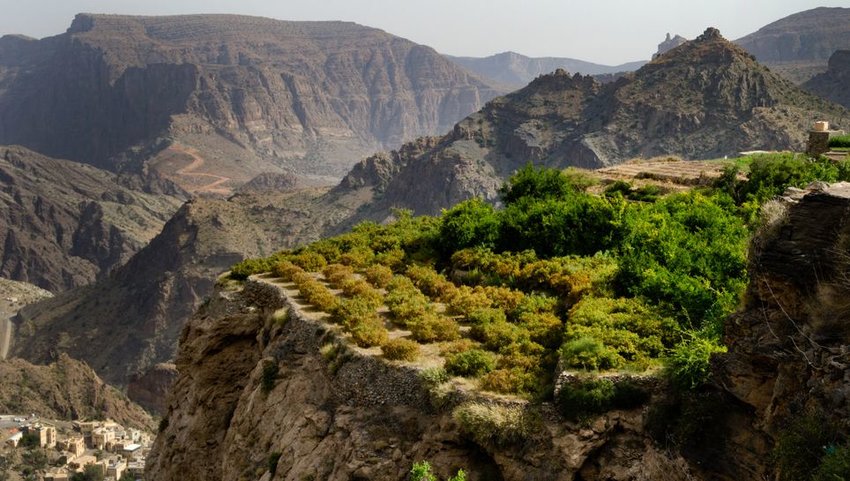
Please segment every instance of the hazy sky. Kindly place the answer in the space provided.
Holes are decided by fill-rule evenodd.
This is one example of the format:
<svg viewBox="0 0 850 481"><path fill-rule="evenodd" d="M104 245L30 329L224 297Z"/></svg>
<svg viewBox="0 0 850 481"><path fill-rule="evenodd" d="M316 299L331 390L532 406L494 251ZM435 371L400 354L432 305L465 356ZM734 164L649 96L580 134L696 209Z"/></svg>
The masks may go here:
<svg viewBox="0 0 850 481"><path fill-rule="evenodd" d="M666 32L677 33L689 38L697 36L708 26L716 26L728 39L736 39L787 15L819 6L850 6L850 1L775 0L420 0L148 0L0 0L0 34L19 33L39 38L64 32L77 12L157 15L191 13L235 13L291 20L347 20L378 28L453 55L484 56L509 50L532 56L552 56L569 57L609 64L649 58Z"/></svg>

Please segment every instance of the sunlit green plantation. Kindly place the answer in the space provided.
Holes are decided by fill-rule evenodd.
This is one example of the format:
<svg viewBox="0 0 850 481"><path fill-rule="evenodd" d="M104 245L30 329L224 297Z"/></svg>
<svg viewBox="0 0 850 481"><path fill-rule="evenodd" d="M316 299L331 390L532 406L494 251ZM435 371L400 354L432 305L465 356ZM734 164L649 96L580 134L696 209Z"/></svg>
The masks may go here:
<svg viewBox="0 0 850 481"><path fill-rule="evenodd" d="M556 366L577 371L661 372L663 365L677 386L689 390L705 381L710 354L719 351L723 319L739 305L747 280L747 248L752 229L757 225L759 205L792 185L801 186L815 179L840 180L850 178L848 166L786 153L738 159L713 187L666 195L654 190L637 196L626 182L600 195L587 194L588 179L577 174L529 166L518 171L502 188L503 207L497 208L478 199L462 202L437 217L415 217L400 211L389 225L362 223L350 232L267 258L246 260L233 268L231 276L239 280L264 271L295 285L306 302L327 313L362 347L380 346L387 360L416 361L422 345L437 344L448 374L475 379L483 390L528 396L550 396ZM748 180L738 180L737 167L748 166Z"/></svg>

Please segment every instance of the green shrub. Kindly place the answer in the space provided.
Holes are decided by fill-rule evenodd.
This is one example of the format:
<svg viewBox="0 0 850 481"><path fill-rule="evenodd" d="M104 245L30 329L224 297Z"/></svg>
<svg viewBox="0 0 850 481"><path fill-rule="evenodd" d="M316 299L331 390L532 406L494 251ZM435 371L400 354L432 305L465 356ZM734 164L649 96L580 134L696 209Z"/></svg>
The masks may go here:
<svg viewBox="0 0 850 481"><path fill-rule="evenodd" d="M486 390L506 394L527 394L533 392L537 387L538 382L537 378L534 374L518 368L507 369L503 368L501 369L496 369L484 375L481 379L481 387Z"/></svg>
<svg viewBox="0 0 850 481"><path fill-rule="evenodd" d="M780 474L779 479L783 481L803 481L813 479L824 461L829 463L824 469L824 476L830 469L841 469L837 459L827 458L826 446L835 446L838 439L838 433L835 424L829 422L821 412L813 411L808 411L792 420L786 427L779 432L773 452L773 457ZM829 479L842 479L840 478L825 478Z"/></svg>
<svg viewBox="0 0 850 481"><path fill-rule="evenodd" d="M292 281L294 276L299 273L303 273L305 271L302 268L296 265L289 261L281 261L274 265L271 270L272 274L276 277L278 277L285 281Z"/></svg>
<svg viewBox="0 0 850 481"><path fill-rule="evenodd" d="M394 270L400 269L404 264L406 253L403 249L395 248L376 254L374 261L379 264Z"/></svg>
<svg viewBox="0 0 850 481"><path fill-rule="evenodd" d="M348 330L351 332L352 338L359 347L365 348L384 345L388 340L389 333L385 327L383 321L376 315L372 315L347 323Z"/></svg>
<svg viewBox="0 0 850 481"><path fill-rule="evenodd" d="M390 360L395 360L414 361L418 358L420 350L419 344L415 341L403 338L397 338L386 342L381 346L384 357Z"/></svg>
<svg viewBox="0 0 850 481"><path fill-rule="evenodd" d="M427 386L436 386L445 383L451 378L443 367L433 367L431 368L427 368L420 371L419 376Z"/></svg>
<svg viewBox="0 0 850 481"><path fill-rule="evenodd" d="M699 337L695 337L676 346L666 360L667 372L674 385L683 390L693 389L700 386L706 382L710 373L710 357L716 353L726 352L726 348L711 340Z"/></svg>
<svg viewBox="0 0 850 481"><path fill-rule="evenodd" d="M377 307L383 304L384 297L382 293L361 279L348 279L343 281L340 287L345 295L351 297L359 297L367 300L373 305Z"/></svg>
<svg viewBox="0 0 850 481"><path fill-rule="evenodd" d="M570 419L577 420L592 415L600 414L613 409L631 409L646 403L649 398L648 393L636 387L633 383L627 382L615 383L608 379L602 378L589 378L581 381L574 385L564 385L558 393L558 405L563 415Z"/></svg>
<svg viewBox="0 0 850 481"><path fill-rule="evenodd" d="M333 317L334 321L346 326L355 324L364 319L373 318L377 316L375 304L366 299L358 297L342 300L334 312Z"/></svg>
<svg viewBox="0 0 850 481"><path fill-rule="evenodd" d="M499 216L491 205L478 198L474 198L462 202L447 210L443 211L436 243L439 250L447 257L457 250L473 246L494 247L499 237Z"/></svg>
<svg viewBox="0 0 850 481"><path fill-rule="evenodd" d="M477 324L472 326L470 333L472 338L484 344L486 348L492 351L498 351L505 346L512 344L530 340L529 332L514 324L507 322L499 321L485 324Z"/></svg>
<svg viewBox="0 0 850 481"><path fill-rule="evenodd" d="M606 346L600 341L591 337L580 337L580 338L568 341L561 348L560 355L563 363L568 367L579 368L589 370L603 370L619 367L622 359L614 350Z"/></svg>
<svg viewBox="0 0 850 481"><path fill-rule="evenodd" d="M478 349L472 349L467 351L455 354L448 357L445 362L445 368L450 374L467 377L476 377L491 371L495 368L495 358L491 353Z"/></svg>
<svg viewBox="0 0 850 481"><path fill-rule="evenodd" d="M329 264L322 270L323 274L329 283L334 287L339 288L343 282L354 276L354 270L349 266L338 264Z"/></svg>
<svg viewBox="0 0 850 481"><path fill-rule="evenodd" d="M430 312L429 312L412 323L408 323L408 327L411 331L412 336L416 341L424 343L450 341L457 340L460 336L460 330L458 325L453 319Z"/></svg>
<svg viewBox="0 0 850 481"><path fill-rule="evenodd" d="M272 362L266 361L263 365L261 380L261 390L265 393L269 393L275 387L279 374L279 367L277 362Z"/></svg>
<svg viewBox="0 0 850 481"><path fill-rule="evenodd" d="M468 286L460 286L453 291L447 301L448 311L453 314L466 315L476 310L492 307L492 302L481 287L472 288Z"/></svg>
<svg viewBox="0 0 850 481"><path fill-rule="evenodd" d="M482 327L489 324L499 322L508 322L504 311L500 309L492 308L475 309L466 315L466 320L473 325Z"/></svg>
<svg viewBox="0 0 850 481"><path fill-rule="evenodd" d="M812 481L829 481L850 480L850 444L839 446L831 445L827 447L825 456L821 460L820 464L812 477ZM850 146L850 138L848 138L848 146Z"/></svg>
<svg viewBox="0 0 850 481"><path fill-rule="evenodd" d="M367 247L356 247L342 254L339 259L339 263L346 265L359 268L362 268L370 265L374 259L375 255L373 251Z"/></svg>
<svg viewBox="0 0 850 481"><path fill-rule="evenodd" d="M383 265L372 265L367 268L364 273L367 280L373 285L380 288L386 288L394 276L391 268Z"/></svg>
<svg viewBox="0 0 850 481"><path fill-rule="evenodd" d="M264 258L257 259L246 259L238 263L231 268L230 274L230 278L236 280L245 280L251 275L267 272L271 270L271 264L269 260Z"/></svg>
<svg viewBox="0 0 850 481"><path fill-rule="evenodd" d="M273 478L275 474L278 466L278 464L282 453L278 452L274 452L269 455L267 464L268 466L268 471Z"/></svg>
<svg viewBox="0 0 850 481"><path fill-rule="evenodd" d="M415 463L411 469L409 479L411 481L438 481L436 476L431 472L431 468L430 464L426 460L421 462Z"/></svg>
<svg viewBox="0 0 850 481"><path fill-rule="evenodd" d="M524 200L533 199L538 200L563 198L573 192L586 189L589 185L585 177L577 176L573 170L569 176L556 169L546 168L535 168L530 162L514 173L500 189L502 200L508 205ZM571 184L572 180L577 184Z"/></svg>
<svg viewBox="0 0 850 481"><path fill-rule="evenodd" d="M829 147L834 148L850 148L850 135L845 135L841 136L834 136L830 138L828 143Z"/></svg>
<svg viewBox="0 0 850 481"><path fill-rule="evenodd" d="M320 272L327 264L326 259L319 253L308 251L304 251L295 255L291 256L291 262L309 272Z"/></svg>

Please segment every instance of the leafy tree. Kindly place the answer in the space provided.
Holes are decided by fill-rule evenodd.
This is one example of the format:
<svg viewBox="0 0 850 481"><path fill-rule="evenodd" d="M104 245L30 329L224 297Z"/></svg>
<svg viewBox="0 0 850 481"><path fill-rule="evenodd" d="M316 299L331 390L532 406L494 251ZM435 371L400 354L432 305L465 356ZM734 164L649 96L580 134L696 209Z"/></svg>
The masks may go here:
<svg viewBox="0 0 850 481"><path fill-rule="evenodd" d="M439 229L438 242L438 249L448 257L457 250L469 247L494 247L499 237L499 217L492 206L477 197L460 203L448 210L444 210Z"/></svg>
<svg viewBox="0 0 850 481"><path fill-rule="evenodd" d="M541 200L554 198L560 199L577 190L570 182L570 178L557 169L545 168L536 168L529 163L514 174L508 180L500 189L502 200L508 205L514 204L521 199L532 199Z"/></svg>

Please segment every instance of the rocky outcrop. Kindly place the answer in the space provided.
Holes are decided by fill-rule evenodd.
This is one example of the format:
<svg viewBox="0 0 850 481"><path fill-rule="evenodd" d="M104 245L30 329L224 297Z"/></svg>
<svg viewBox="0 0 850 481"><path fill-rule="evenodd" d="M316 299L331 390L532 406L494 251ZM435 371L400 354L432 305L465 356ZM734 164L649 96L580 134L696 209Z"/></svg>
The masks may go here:
<svg viewBox="0 0 850 481"><path fill-rule="evenodd" d="M104 383L90 367L63 354L55 362L48 365L37 366L20 359L12 359L0 361L0 377L3 381L0 385L0 411L5 413L26 414L34 413L43 418L68 420L91 419L112 419L126 426L152 430L154 426L152 418L141 408L130 401L116 389Z"/></svg>
<svg viewBox="0 0 850 481"><path fill-rule="evenodd" d="M170 363L161 363L155 365L144 373L139 373L130 377L127 389L127 396L149 412L158 415L164 414L166 410L166 398L178 375L175 365Z"/></svg>
<svg viewBox="0 0 850 481"><path fill-rule="evenodd" d="M642 410L606 413L583 427L563 420L547 405L533 405L524 400L485 396L452 381L437 387L426 382L418 366L388 363L371 351L353 347L335 327L301 308L285 288L253 279L240 288L219 289L211 302L201 309L183 333L177 364L180 375L169 397L167 414L148 460L146 476L159 480L226 480L251 479L282 480L320 479L327 480L404 480L414 461L429 460L442 478L462 467L470 480L613 480L688 479L689 468L681 459L669 458L650 443L642 431ZM493 414L513 413L513 425L474 434L451 414L455 407L472 403ZM268 458L274 454L278 461L274 472L270 471ZM197 464L199 455L211 462Z"/></svg>
<svg viewBox="0 0 850 481"><path fill-rule="evenodd" d="M87 284L103 276L126 261L152 239L179 206L180 197L152 192L149 187L156 187L157 180L129 174L121 176L74 162L49 158L20 147L0 147L0 247L0 275L15 280L25 281L55 292Z"/></svg>
<svg viewBox="0 0 850 481"><path fill-rule="evenodd" d="M816 186L804 191L790 191L782 200L773 202L764 207L766 224L753 241L750 264L751 279L743 309L727 321L724 339L730 351L716 360L714 374L718 387L731 395L747 415L730 429L728 479L753 480L772 478L772 466L763 460L770 459L773 446L789 422L811 413L818 413L824 417L822 422L839 430L846 430L845 421L850 413L850 354L847 349L850 333L847 324L848 269L850 265L845 240L850 232L850 184L843 183L830 186Z"/></svg>
<svg viewBox="0 0 850 481"><path fill-rule="evenodd" d="M558 69L590 76L614 74L633 71L644 65L646 61L638 61L612 66L599 64L571 58L544 57L532 58L513 52L505 52L482 58L445 56L450 60L473 72L482 78L487 79L496 84L505 85L514 89L523 87L539 76L551 73Z"/></svg>
<svg viewBox="0 0 850 481"><path fill-rule="evenodd" d="M667 33L665 40L658 45L658 48L655 54L653 54L653 60L660 56L677 47L683 44L689 40L677 34L677 35L671 37L670 33Z"/></svg>
<svg viewBox="0 0 850 481"><path fill-rule="evenodd" d="M819 96L828 100L844 106L850 108L850 76L850 50L838 50L829 58L828 68L826 72L816 76L804 84L804 87L811 92Z"/></svg>
<svg viewBox="0 0 850 481"><path fill-rule="evenodd" d="M79 14L66 33L41 40L6 36L0 42L0 143L16 143L52 155L115 169L127 169L144 162L188 189L203 191L203 180L217 176L220 188L231 189L261 173L290 170L302 176L338 180L357 159L377 150L397 147L406 139L442 132L500 92L429 49L369 27L343 22L287 22L255 17L220 15L149 17Z"/></svg>

